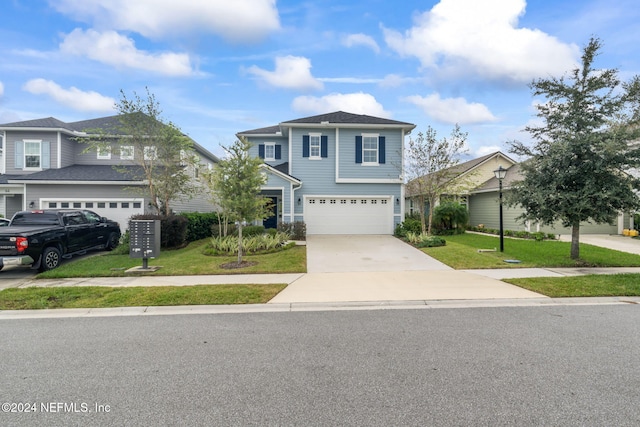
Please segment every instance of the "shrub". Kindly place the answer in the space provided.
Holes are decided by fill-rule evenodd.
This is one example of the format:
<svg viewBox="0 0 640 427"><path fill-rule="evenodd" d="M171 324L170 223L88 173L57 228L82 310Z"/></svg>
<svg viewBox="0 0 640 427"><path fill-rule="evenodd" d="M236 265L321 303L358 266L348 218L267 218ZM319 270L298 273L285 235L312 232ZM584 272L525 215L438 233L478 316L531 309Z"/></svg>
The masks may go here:
<svg viewBox="0 0 640 427"><path fill-rule="evenodd" d="M188 221L186 217L178 215L167 215L167 216L151 214L144 214L140 215L135 215L130 218L133 220L160 220L161 224L161 248L180 248L186 246L187 242L187 227Z"/></svg>
<svg viewBox="0 0 640 427"><path fill-rule="evenodd" d="M187 241L191 242L207 238L212 236L212 227L214 224L218 224L218 214L214 212L205 213L193 212L189 212L187 213L182 213L179 215L188 219L187 233Z"/></svg>
<svg viewBox="0 0 640 427"><path fill-rule="evenodd" d="M287 244L289 238L289 234L278 232L274 235L268 234L263 234L243 237L243 250L246 254L267 253L276 251L296 245L295 243ZM212 238L203 251L204 255L233 255L238 253L238 236L230 236L222 237L218 236Z"/></svg>
<svg viewBox="0 0 640 427"><path fill-rule="evenodd" d="M433 214L433 227L438 233L436 234L445 234L441 231L449 230L453 230L455 234L463 232L468 222L468 212L466 207L456 202L452 202L445 202L435 207Z"/></svg>
<svg viewBox="0 0 640 427"><path fill-rule="evenodd" d="M419 248L428 247L446 246L446 241L442 238L438 236L430 236L423 234L411 232L407 232L405 240L411 244Z"/></svg>
<svg viewBox="0 0 640 427"><path fill-rule="evenodd" d="M400 224L396 227L395 231L395 235L399 237L403 238L409 233L422 233L422 227L420 219L413 217L408 217Z"/></svg>
<svg viewBox="0 0 640 427"><path fill-rule="evenodd" d="M278 231L289 235L291 240L297 240L302 241L306 240L306 224L301 221L296 221L294 222L283 222L278 224Z"/></svg>
<svg viewBox="0 0 640 427"><path fill-rule="evenodd" d="M247 225L242 228L242 233L243 237L249 237L254 236L261 235L265 233L265 227L262 225ZM233 235L237 235L237 227Z"/></svg>

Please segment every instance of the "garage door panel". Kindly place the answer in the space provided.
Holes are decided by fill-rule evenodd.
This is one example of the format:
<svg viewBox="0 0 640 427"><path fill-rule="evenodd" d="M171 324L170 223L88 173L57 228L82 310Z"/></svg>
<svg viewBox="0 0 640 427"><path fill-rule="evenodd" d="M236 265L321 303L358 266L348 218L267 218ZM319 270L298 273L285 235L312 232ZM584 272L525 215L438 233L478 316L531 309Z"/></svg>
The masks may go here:
<svg viewBox="0 0 640 427"><path fill-rule="evenodd" d="M308 234L392 234L393 214L389 197L310 197L305 200L305 221Z"/></svg>

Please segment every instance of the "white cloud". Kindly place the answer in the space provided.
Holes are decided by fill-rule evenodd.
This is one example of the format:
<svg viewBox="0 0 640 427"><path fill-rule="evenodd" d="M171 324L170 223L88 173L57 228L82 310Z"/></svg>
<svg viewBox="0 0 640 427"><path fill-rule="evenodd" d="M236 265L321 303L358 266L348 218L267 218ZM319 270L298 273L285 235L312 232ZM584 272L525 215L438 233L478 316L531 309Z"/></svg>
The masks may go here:
<svg viewBox="0 0 640 427"><path fill-rule="evenodd" d="M351 34L344 37L342 41L342 44L347 47L364 46L372 49L375 53L379 53L380 49L378 45L375 40L371 37L361 33L356 34Z"/></svg>
<svg viewBox="0 0 640 427"><path fill-rule="evenodd" d="M2 82L0 80L0 97L2 97L4 93L4 86Z"/></svg>
<svg viewBox="0 0 640 427"><path fill-rule="evenodd" d="M416 56L426 68L442 68L448 72L461 73L473 73L489 79L506 79L516 82L529 82L535 78L559 75L575 67L579 49L575 44L563 44L555 38L537 29L517 28L518 20L525 12L526 0L442 0L429 11L416 16L414 20L414 26L403 34L393 30L383 28L386 44L403 56Z"/></svg>
<svg viewBox="0 0 640 427"><path fill-rule="evenodd" d="M442 99L439 94L432 94L426 97L416 95L407 97L402 100L409 102L421 108L430 117L443 123L454 124L468 124L494 121L498 120L485 105L478 103L469 103L463 98L448 98Z"/></svg>
<svg viewBox="0 0 640 427"><path fill-rule="evenodd" d="M66 90L52 81L39 78L30 80L24 85L23 89L30 93L38 95L43 94L48 95L56 101L66 106L79 111L88 111L105 112L114 110L115 101L113 98L107 97L93 91L82 91L74 86Z"/></svg>
<svg viewBox="0 0 640 427"><path fill-rule="evenodd" d="M219 35L231 41L250 42L260 40L270 33L280 29L280 22L275 0L210 0L206 1L198 0L108 0L50 0L51 5L59 11L80 21L92 23L96 28L133 31L151 38L161 38L168 35L206 32Z"/></svg>
<svg viewBox="0 0 640 427"><path fill-rule="evenodd" d="M380 87L392 88L399 87L405 84L410 84L419 81L419 79L408 77L404 77L400 75L394 74L387 74L380 82Z"/></svg>
<svg viewBox="0 0 640 427"><path fill-rule="evenodd" d="M91 59L120 68L124 67L144 70L171 76L184 76L193 74L188 54L168 53L154 54L136 49L134 41L113 31L100 32L90 29L86 31L77 28L65 37L59 48L64 53L85 56Z"/></svg>
<svg viewBox="0 0 640 427"><path fill-rule="evenodd" d="M322 82L312 76L311 71L311 64L310 60L304 57L287 56L283 57L276 57L275 62L275 71L268 71L255 66L249 67L247 71L263 80L268 84L275 87L300 90L318 90L323 88Z"/></svg>
<svg viewBox="0 0 640 427"><path fill-rule="evenodd" d="M498 151L503 151L501 147L493 145L494 146L484 146L478 147L475 151L475 155L476 157L480 157L497 152Z"/></svg>
<svg viewBox="0 0 640 427"><path fill-rule="evenodd" d="M335 93L320 97L306 96L300 96L294 99L292 103L292 107L296 112L308 114L319 114L336 111L343 111L356 114L363 114L387 118L391 117L391 113L384 110L383 106L372 95L360 92L361 93L353 93L345 94Z"/></svg>

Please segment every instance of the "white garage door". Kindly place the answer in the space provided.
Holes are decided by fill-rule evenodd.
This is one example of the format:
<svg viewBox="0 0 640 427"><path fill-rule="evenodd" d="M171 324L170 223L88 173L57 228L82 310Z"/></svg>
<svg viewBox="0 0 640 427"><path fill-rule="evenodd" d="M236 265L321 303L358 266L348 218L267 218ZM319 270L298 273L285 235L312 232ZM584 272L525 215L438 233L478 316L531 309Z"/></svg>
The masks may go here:
<svg viewBox="0 0 640 427"><path fill-rule="evenodd" d="M393 214L391 198L382 196L374 197L364 197L340 196L323 197L307 196L305 200L304 220L307 228L307 234L393 234Z"/></svg>
<svg viewBox="0 0 640 427"><path fill-rule="evenodd" d="M65 209L69 208L74 209L85 209L93 211L102 216L118 222L123 233L128 229L128 225L129 219L132 215L143 214L144 210L141 199L89 199L85 200L63 199L40 199L40 209Z"/></svg>

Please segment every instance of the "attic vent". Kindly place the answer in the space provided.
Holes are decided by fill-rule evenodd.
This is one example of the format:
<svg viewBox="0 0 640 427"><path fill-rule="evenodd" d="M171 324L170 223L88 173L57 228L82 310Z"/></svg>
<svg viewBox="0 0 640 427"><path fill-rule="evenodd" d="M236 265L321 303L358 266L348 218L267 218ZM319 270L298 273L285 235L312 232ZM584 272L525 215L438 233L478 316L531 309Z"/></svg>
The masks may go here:
<svg viewBox="0 0 640 427"><path fill-rule="evenodd" d="M321 124L324 125L328 125L329 123L329 121L321 121Z"/></svg>

